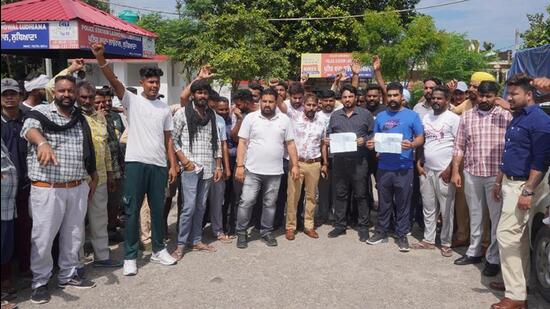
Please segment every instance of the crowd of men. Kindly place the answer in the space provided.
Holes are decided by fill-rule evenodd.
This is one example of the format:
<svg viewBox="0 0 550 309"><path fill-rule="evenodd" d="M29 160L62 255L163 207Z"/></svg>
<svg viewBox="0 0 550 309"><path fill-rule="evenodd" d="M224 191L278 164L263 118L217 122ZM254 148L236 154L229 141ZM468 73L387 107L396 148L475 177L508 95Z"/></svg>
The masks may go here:
<svg viewBox="0 0 550 309"><path fill-rule="evenodd" d="M91 46L98 65L111 87L96 88L92 83L72 77L84 64L79 59L51 80L42 75L25 84L26 100L19 84L11 79L2 79L2 300L14 295L10 261L16 256L20 275L32 277L32 303L47 303L50 299L49 284L55 259L59 267L57 285L61 288L93 288L96 283L86 278L85 238L90 240L94 267L122 267L124 276L136 275L138 250L151 248L151 262L172 266L182 259L187 250L215 252L217 248L201 239L207 221L219 243L236 243L237 248L247 248L250 231L256 227L267 246L277 246L275 229L284 228L287 241L294 240L299 229L310 238L320 238L315 228L327 222L334 226L326 237L333 238L346 234L349 226L355 227L359 241L372 245L387 243L389 234L394 236L400 252L439 248L441 256L452 257L452 247L468 246L466 254L453 262L458 266L486 262L482 274L491 278L501 271L504 283L493 283L490 287L507 291L504 299L491 308L526 308L528 249L526 225L530 206L549 195L548 181L544 181L550 162L550 119L535 102L536 88L549 93L549 79L515 75L506 82L508 94L503 100L496 78L484 71L473 74L469 83L453 81L446 84L433 77L423 80L423 99L410 109L410 92L399 82L384 83L379 57L372 60L377 83L358 90L359 66L352 66L352 84L344 84L340 74L331 88L314 93L305 88L303 82L287 83L275 79L264 86L252 82L247 89L236 90L230 101L213 90L208 80L214 75L207 65L181 93L180 104L169 106L159 96L161 69L147 66L139 70L141 91L123 85L110 69L101 44ZM166 248L168 214L178 190L176 249L170 253ZM401 136L397 151L381 150L377 137ZM124 240L124 261L111 258L109 242ZM338 140L347 134L354 135L353 150L339 150ZM410 245L408 237L415 222L423 231L423 239ZM112 99L117 96L123 108L113 108ZM123 224L123 237L116 232ZM376 209L377 220L370 216ZM436 246L437 231L441 242Z"/></svg>

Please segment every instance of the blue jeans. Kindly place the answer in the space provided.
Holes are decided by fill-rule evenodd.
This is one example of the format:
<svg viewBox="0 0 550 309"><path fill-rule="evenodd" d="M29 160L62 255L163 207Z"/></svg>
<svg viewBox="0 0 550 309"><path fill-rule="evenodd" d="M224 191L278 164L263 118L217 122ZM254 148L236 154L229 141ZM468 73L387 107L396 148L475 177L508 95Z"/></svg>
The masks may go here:
<svg viewBox="0 0 550 309"><path fill-rule="evenodd" d="M197 173L194 171L184 171L181 175L181 179L184 199L182 209L180 213L179 224L178 245L185 245L189 240L194 245L201 242L202 232L202 222L206 208L206 202L210 185L213 178L203 179L203 172Z"/></svg>
<svg viewBox="0 0 550 309"><path fill-rule="evenodd" d="M236 233L245 233L249 223L251 215L259 193L261 190L263 193L263 202L260 234L263 236L273 231L273 222L275 217L276 207L276 203L281 179L281 175L264 175L256 174L245 170L245 178L240 201L237 212L237 218Z"/></svg>

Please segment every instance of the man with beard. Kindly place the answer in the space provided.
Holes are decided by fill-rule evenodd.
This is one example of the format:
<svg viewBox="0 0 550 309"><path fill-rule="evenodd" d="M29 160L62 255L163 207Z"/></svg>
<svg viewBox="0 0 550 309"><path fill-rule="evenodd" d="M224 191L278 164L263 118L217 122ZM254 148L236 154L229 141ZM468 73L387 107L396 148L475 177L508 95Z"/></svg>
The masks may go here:
<svg viewBox="0 0 550 309"><path fill-rule="evenodd" d="M288 103L287 94L288 87L287 85L284 81L278 80L276 80L276 84L274 86L275 90L277 91L279 100L285 102L285 105L287 101Z"/></svg>
<svg viewBox="0 0 550 309"><path fill-rule="evenodd" d="M431 96L433 88L438 85L442 85L442 81L434 77L430 77L423 80L423 95L424 101L419 103L414 106L413 110L418 113L421 120L429 112L431 111Z"/></svg>
<svg viewBox="0 0 550 309"><path fill-rule="evenodd" d="M376 175L379 201L378 223L374 235L367 240L367 244L374 245L387 241L387 237L393 205L395 205L395 229L399 251L408 253L409 249L407 234L410 230L409 215L412 191L414 159L413 153L414 149L421 146L424 142L423 127L418 114L402 106L403 87L400 83L392 82L387 87L388 109L377 116L374 128L375 133L399 133L403 135L401 146L402 150L400 154L390 153L379 153L378 170ZM369 149L374 149L374 140L369 140L368 145Z"/></svg>
<svg viewBox="0 0 550 309"><path fill-rule="evenodd" d="M29 177L32 182L30 197L30 210L33 221L31 248L31 269L33 273L31 301L35 303L45 303L51 300L47 285L52 273L53 263L51 253L52 245L57 233L60 232L59 253L59 287L64 288L72 286L79 288L93 288L95 283L79 277L76 270L79 265L78 252L82 245L84 232L84 222L89 198L94 194L95 189L93 185L97 180L94 151L89 127L80 111L74 107L75 101L75 79L70 76L58 76L55 81L54 103L38 106L28 113L21 134L30 144L27 160ZM92 175L91 186L84 180Z"/></svg>
<svg viewBox="0 0 550 309"><path fill-rule="evenodd" d="M285 236L287 240L294 240L297 225L296 218L296 214L303 184L305 187L304 231L303 233L312 238L317 238L319 237L314 228L314 215L316 206L315 197L320 174L327 176L328 170L327 147L322 147L326 125L324 121L317 113L318 98L313 95L306 95L304 99L304 110L299 116L294 118L293 126L296 146L298 153L298 164L300 172L299 178L295 180L291 177L288 181L287 204L286 231Z"/></svg>
<svg viewBox="0 0 550 309"><path fill-rule="evenodd" d="M449 89L444 86L436 86L432 92L432 111L425 116L423 120L425 132L425 145L418 149L418 158L417 167L420 178L420 188L422 195L423 203L424 223L425 227L423 240L413 245L413 249L435 249L437 219L441 213L442 225L440 238L441 242L441 254L445 257L452 257L451 245L453 226L455 187L450 183L453 145L459 127L460 119L457 115L448 110L448 104L450 97Z"/></svg>
<svg viewBox="0 0 550 309"><path fill-rule="evenodd" d="M230 138L236 143L240 142L239 141L238 134L245 116L250 113L258 110L260 108L254 103L254 99L250 90L246 89L240 89L233 95L232 99L234 106L232 110L231 117L232 121L231 132Z"/></svg>
<svg viewBox="0 0 550 309"><path fill-rule="evenodd" d="M374 118L381 112L386 110L386 106L382 102L383 91L380 85L376 84L368 84L366 91L366 103L365 107L369 110Z"/></svg>
<svg viewBox="0 0 550 309"><path fill-rule="evenodd" d="M459 115L461 115L466 111L471 109L479 103L478 88L481 82L486 81L496 81L495 77L489 73L483 72L476 72L472 74L468 88L466 92L467 96L467 100L464 101L459 105L452 109L453 112Z"/></svg>
<svg viewBox="0 0 550 309"><path fill-rule="evenodd" d="M73 60L69 66L61 71L51 79L50 78L45 88L46 92L46 101L49 102L53 99L54 95L54 82L56 77L61 76L69 76L67 75L73 76L73 74L83 69L85 64L84 59L80 58L81 59L77 59Z"/></svg>
<svg viewBox="0 0 550 309"><path fill-rule="evenodd" d="M514 115L506 131L503 157L499 172L492 190L494 198L503 201L502 212L498 224L497 235L502 264L502 273L505 289L505 297L498 303L492 305L491 309L527 308L527 285L529 274L530 251L528 222L530 217L534 215L533 206L542 204L548 205L549 183L542 180L547 172L550 155L550 118L534 101L535 88L533 84L533 78L523 74L513 75L507 82L508 90L508 100ZM546 202L541 201L546 198Z"/></svg>
<svg viewBox="0 0 550 309"><path fill-rule="evenodd" d="M87 214L89 224L90 238L95 255L93 263L94 267L122 267L122 262L111 260L108 244L108 213L107 208L108 196L108 192L111 191L114 185L112 160L108 142L108 138L107 123L102 113L96 111L94 106L95 96L95 88L90 82L81 82L76 85L77 100L78 104L82 111L90 128L94 147L96 168L98 177L95 185L96 189L89 203Z"/></svg>
<svg viewBox="0 0 550 309"><path fill-rule="evenodd" d="M129 276L138 274L136 262L138 251L139 214L143 199L146 194L151 211L152 251L151 262L167 265L172 265L177 262L168 252L165 247L164 240L165 230L164 213L165 191L167 182L172 183L176 181L179 167L176 162L171 133L173 125L170 109L166 104L158 99L160 84L160 78L164 73L157 67L142 67L139 72L140 76L140 84L143 88L143 92L138 96L126 90L125 86L115 76L104 57L104 48L103 44L94 43L91 48L100 68L127 112L129 124L127 146L125 156L125 173L123 202L127 216L125 231L125 240L124 247L125 251L123 275Z"/></svg>
<svg viewBox="0 0 550 309"><path fill-rule="evenodd" d="M290 119L284 113L276 113L277 99L277 92L269 87L262 93L260 103L260 111L249 114L245 119L239 132L239 143L237 151L237 159L235 177L236 181L243 183L242 193L237 213L237 247L243 249L247 247L247 229L253 208L256 202L259 192L263 191L263 204L260 233L263 241L269 246L277 246L277 242L272 232L276 207L275 204L278 193L283 168L284 144L287 147L290 159L292 179L297 179L299 175L297 152L294 140L293 131Z"/></svg>
<svg viewBox="0 0 550 309"><path fill-rule="evenodd" d="M491 190L495 182L502 156L505 142L504 138L506 128L511 121L512 115L495 103L499 89L498 83L491 81L482 81L477 89L478 95L478 102L473 109L468 110L462 115L453 153L452 182L457 187L462 187L463 184L459 169L464 160L464 189L469 208L470 226L470 245L465 255L453 262L457 265L465 265L481 263L483 257L481 249L482 241L482 222L485 215L483 209L488 208L491 224L491 241L485 255L486 265L482 273L486 276L496 276L500 269L500 261L496 235L497 226L499 221L502 206L502 202L494 199L491 195Z"/></svg>
<svg viewBox="0 0 550 309"><path fill-rule="evenodd" d="M304 87L300 83L296 83L291 85L288 91L290 99L287 103L285 100L284 104L279 104L280 110L284 113L289 113L289 115L294 114L298 114L302 112L304 108L303 105L305 93Z"/></svg>
<svg viewBox="0 0 550 309"><path fill-rule="evenodd" d="M40 104L43 104L47 102L46 93L46 89L45 89L47 85L50 80L46 75L42 74L37 77L29 81L25 81L24 86L26 91L28 95L26 100L21 103L21 110L25 113L32 109L34 107Z"/></svg>
<svg viewBox="0 0 550 309"><path fill-rule="evenodd" d="M259 104L260 99L263 88L259 83L255 82L251 82L248 87L249 87L249 90L252 94L253 100L255 104Z"/></svg>
<svg viewBox="0 0 550 309"><path fill-rule="evenodd" d="M215 247L202 243L202 224L206 207L207 198L212 181L217 182L222 179L222 149L216 121L216 115L212 109L208 107L208 99L212 89L206 80L196 80L191 86L192 102L188 103L174 115L174 129L172 133L176 154L183 168L183 172L181 176L183 195L183 204L180 214L179 223L178 246L171 256L178 261L183 257L185 245L190 242L194 251L216 252Z"/></svg>
<svg viewBox="0 0 550 309"><path fill-rule="evenodd" d="M330 119L327 131L328 137L330 140L330 134L337 133L351 132L356 134L357 151L351 152L335 153L333 161L334 167L333 169L334 173L333 177L336 197L334 208L335 221L333 230L329 232L328 237L333 238L341 235L346 234L347 222L346 213L348 206L348 202L352 189L357 203L358 217L358 233L359 239L362 243L367 240L369 236L368 229L370 218L369 207L367 197L367 176L368 166L366 142L372 137L374 122L372 115L367 109L356 107L356 88L350 85L345 85L341 91L342 102L345 108L334 112Z"/></svg>

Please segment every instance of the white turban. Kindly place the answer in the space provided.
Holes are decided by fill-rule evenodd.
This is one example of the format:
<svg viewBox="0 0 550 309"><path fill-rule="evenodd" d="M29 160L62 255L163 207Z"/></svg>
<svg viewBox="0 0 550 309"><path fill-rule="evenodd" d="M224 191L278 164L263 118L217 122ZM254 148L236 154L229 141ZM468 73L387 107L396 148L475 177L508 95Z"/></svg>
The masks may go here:
<svg viewBox="0 0 550 309"><path fill-rule="evenodd" d="M30 81L26 81L24 82L24 86L26 91L29 92L35 89L45 89L50 79L47 75L41 74L41 75L35 78Z"/></svg>

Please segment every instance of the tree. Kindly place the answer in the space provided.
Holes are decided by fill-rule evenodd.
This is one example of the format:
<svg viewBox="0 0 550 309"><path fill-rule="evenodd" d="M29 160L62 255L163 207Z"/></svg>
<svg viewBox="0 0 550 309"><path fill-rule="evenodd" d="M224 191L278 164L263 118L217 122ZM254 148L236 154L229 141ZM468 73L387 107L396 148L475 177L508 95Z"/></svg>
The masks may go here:
<svg viewBox="0 0 550 309"><path fill-rule="evenodd" d="M389 6L405 11L397 14L403 24L407 24L417 14L412 10L419 0L333 0L298 0L294 1L286 0L279 1L261 0L187 0L184 12L189 16L200 19L213 15L220 15L233 12L232 7L236 4L243 5L246 10L258 10L264 13L265 18L327 17L356 15L361 14L368 9L379 11ZM290 63L291 72L279 77L284 78L290 77L296 79L299 75L299 66L302 53L315 52L350 52L357 51L359 47L357 34L353 31L356 19L351 18L343 19L310 20L292 21L271 21L279 34L273 46L277 50L283 50Z"/></svg>
<svg viewBox="0 0 550 309"><path fill-rule="evenodd" d="M468 48L470 43L463 34L451 33L441 33L442 44L440 48L427 59L427 74L440 77L445 80L457 79L458 80L468 80L473 73L487 68L489 59L486 54L477 52Z"/></svg>
<svg viewBox="0 0 550 309"><path fill-rule="evenodd" d="M404 25L398 13L390 8L381 13L374 11L367 11L362 23L358 23L355 28L359 41L359 46L363 52L356 55L365 63L369 63L374 55L379 55L383 61L382 72L384 76L394 80L402 80L412 75L413 69L424 66L429 58L442 45L441 33L437 30L431 17L422 15L414 17L409 24Z"/></svg>
<svg viewBox="0 0 550 309"><path fill-rule="evenodd" d="M526 14L529 21L530 28L520 35L523 40L523 48L527 48L536 47L548 44L550 44L550 17L544 18L544 14L540 13L535 14ZM546 8L547 13L550 14L550 4Z"/></svg>
<svg viewBox="0 0 550 309"><path fill-rule="evenodd" d="M484 51L492 51L495 46L495 44L491 42L488 42L484 41L483 43L483 47Z"/></svg>

